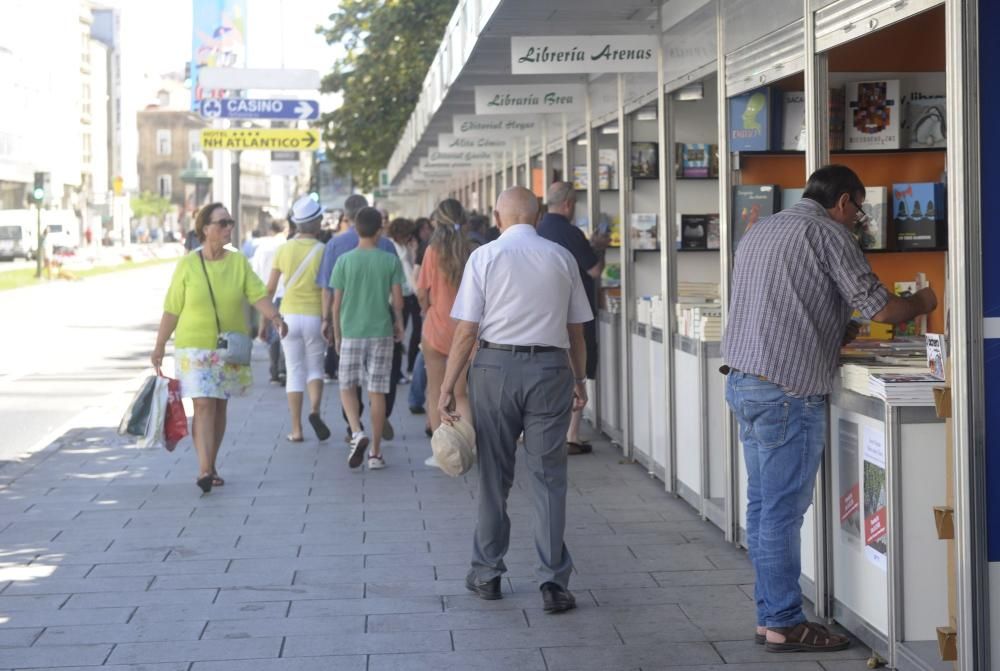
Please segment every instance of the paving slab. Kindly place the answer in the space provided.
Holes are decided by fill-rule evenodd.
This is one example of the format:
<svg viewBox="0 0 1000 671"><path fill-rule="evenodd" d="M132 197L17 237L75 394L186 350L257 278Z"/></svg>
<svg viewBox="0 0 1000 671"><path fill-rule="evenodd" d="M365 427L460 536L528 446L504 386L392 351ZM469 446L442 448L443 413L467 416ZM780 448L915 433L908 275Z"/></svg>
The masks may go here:
<svg viewBox="0 0 1000 671"><path fill-rule="evenodd" d="M605 442L595 439L595 453L570 459L566 540L576 563L570 582L580 607L558 616L544 614L535 576L533 510L523 464L518 465L509 505L512 529L501 601L484 602L465 590L478 497L477 472L454 479L422 464L430 453L421 418L399 409L392 418L398 438L384 445L389 468L379 472L347 468L335 385L325 387L323 411L335 431L333 440L289 445L282 438L288 427L284 390L258 383L247 398L233 400L219 466L228 483L203 496L193 484L197 464L189 440L172 452L136 449L113 434L121 409L113 407L108 425L76 429L63 446L0 470L0 671L47 668L123 671L505 671L672 670L679 671L849 671L865 669L862 646L835 657L774 656L753 643L752 571L745 553L725 543L721 533ZM256 377L265 379L262 353L254 352Z"/></svg>

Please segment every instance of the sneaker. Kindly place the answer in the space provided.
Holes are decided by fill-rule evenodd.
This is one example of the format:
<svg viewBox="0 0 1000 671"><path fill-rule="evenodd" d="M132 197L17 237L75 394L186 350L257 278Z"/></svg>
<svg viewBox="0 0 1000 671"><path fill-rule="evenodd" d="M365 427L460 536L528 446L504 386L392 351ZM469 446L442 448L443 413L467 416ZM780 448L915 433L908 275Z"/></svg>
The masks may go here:
<svg viewBox="0 0 1000 671"><path fill-rule="evenodd" d="M436 458L433 454L424 460L424 464L429 467L439 468L439 464L436 460Z"/></svg>
<svg viewBox="0 0 1000 671"><path fill-rule="evenodd" d="M362 431L354 434L350 443L350 448L348 464L350 468L357 468L363 463L365 452L369 444L369 439Z"/></svg>
<svg viewBox="0 0 1000 671"><path fill-rule="evenodd" d="M425 414L425 408L422 406L410 406L409 410L412 415L421 415Z"/></svg>
<svg viewBox="0 0 1000 671"><path fill-rule="evenodd" d="M387 417L383 426L383 431L382 436L383 440L390 441L394 440L394 429Z"/></svg>
<svg viewBox="0 0 1000 671"><path fill-rule="evenodd" d="M367 466L369 470L377 470L384 469L386 465L384 458L380 455L373 455L368 458Z"/></svg>

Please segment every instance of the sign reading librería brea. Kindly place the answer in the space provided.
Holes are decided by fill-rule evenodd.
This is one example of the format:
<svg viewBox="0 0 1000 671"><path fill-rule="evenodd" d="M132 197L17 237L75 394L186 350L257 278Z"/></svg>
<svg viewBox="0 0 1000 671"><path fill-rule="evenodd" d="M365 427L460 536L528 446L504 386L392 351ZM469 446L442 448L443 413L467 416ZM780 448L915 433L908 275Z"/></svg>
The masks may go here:
<svg viewBox="0 0 1000 671"><path fill-rule="evenodd" d="M522 138L526 136L541 135L542 124L541 117L526 115L498 116L455 115L453 119L453 132L456 137L477 137Z"/></svg>
<svg viewBox="0 0 1000 671"><path fill-rule="evenodd" d="M512 74L619 73L656 72L659 47L656 35L604 35L600 36L536 36L511 38Z"/></svg>
<svg viewBox="0 0 1000 671"><path fill-rule="evenodd" d="M475 107L477 115L553 113L581 111L585 104L586 88L583 84L555 84L551 85L527 84L526 85L482 86L475 86Z"/></svg>

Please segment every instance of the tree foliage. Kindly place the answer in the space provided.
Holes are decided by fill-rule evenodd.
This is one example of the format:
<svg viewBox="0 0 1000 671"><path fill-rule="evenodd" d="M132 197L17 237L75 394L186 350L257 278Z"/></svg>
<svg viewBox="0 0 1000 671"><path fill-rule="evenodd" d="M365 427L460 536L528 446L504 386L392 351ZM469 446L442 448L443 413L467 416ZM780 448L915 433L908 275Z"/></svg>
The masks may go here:
<svg viewBox="0 0 1000 671"><path fill-rule="evenodd" d="M343 94L343 106L322 116L323 137L329 144L328 155L339 173L352 175L356 183L365 190L376 187L378 171L386 166L421 93L423 81L439 46L449 19L457 4L457 0L342 0L338 10L330 16L330 26L317 28L329 44L339 44L345 52L322 82L322 92Z"/></svg>
<svg viewBox="0 0 1000 671"><path fill-rule="evenodd" d="M131 198L130 203L134 218L138 218L153 217L159 220L171 211L172 205L169 199L146 191L139 196Z"/></svg>

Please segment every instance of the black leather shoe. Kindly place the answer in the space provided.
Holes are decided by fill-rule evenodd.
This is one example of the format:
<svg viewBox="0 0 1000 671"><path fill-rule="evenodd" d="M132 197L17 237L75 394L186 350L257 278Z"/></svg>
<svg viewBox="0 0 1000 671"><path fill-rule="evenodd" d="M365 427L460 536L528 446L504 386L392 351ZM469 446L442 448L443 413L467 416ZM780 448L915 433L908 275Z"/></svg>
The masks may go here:
<svg viewBox="0 0 1000 671"><path fill-rule="evenodd" d="M465 584L467 589L475 594L484 600L497 600L502 598L500 582L501 578L497 576L490 580L485 582L476 582L471 574L467 575Z"/></svg>
<svg viewBox="0 0 1000 671"><path fill-rule="evenodd" d="M570 610L576 608L576 603L575 598L572 593L554 582L545 582L540 589L542 594L544 611L548 613L558 613Z"/></svg>

